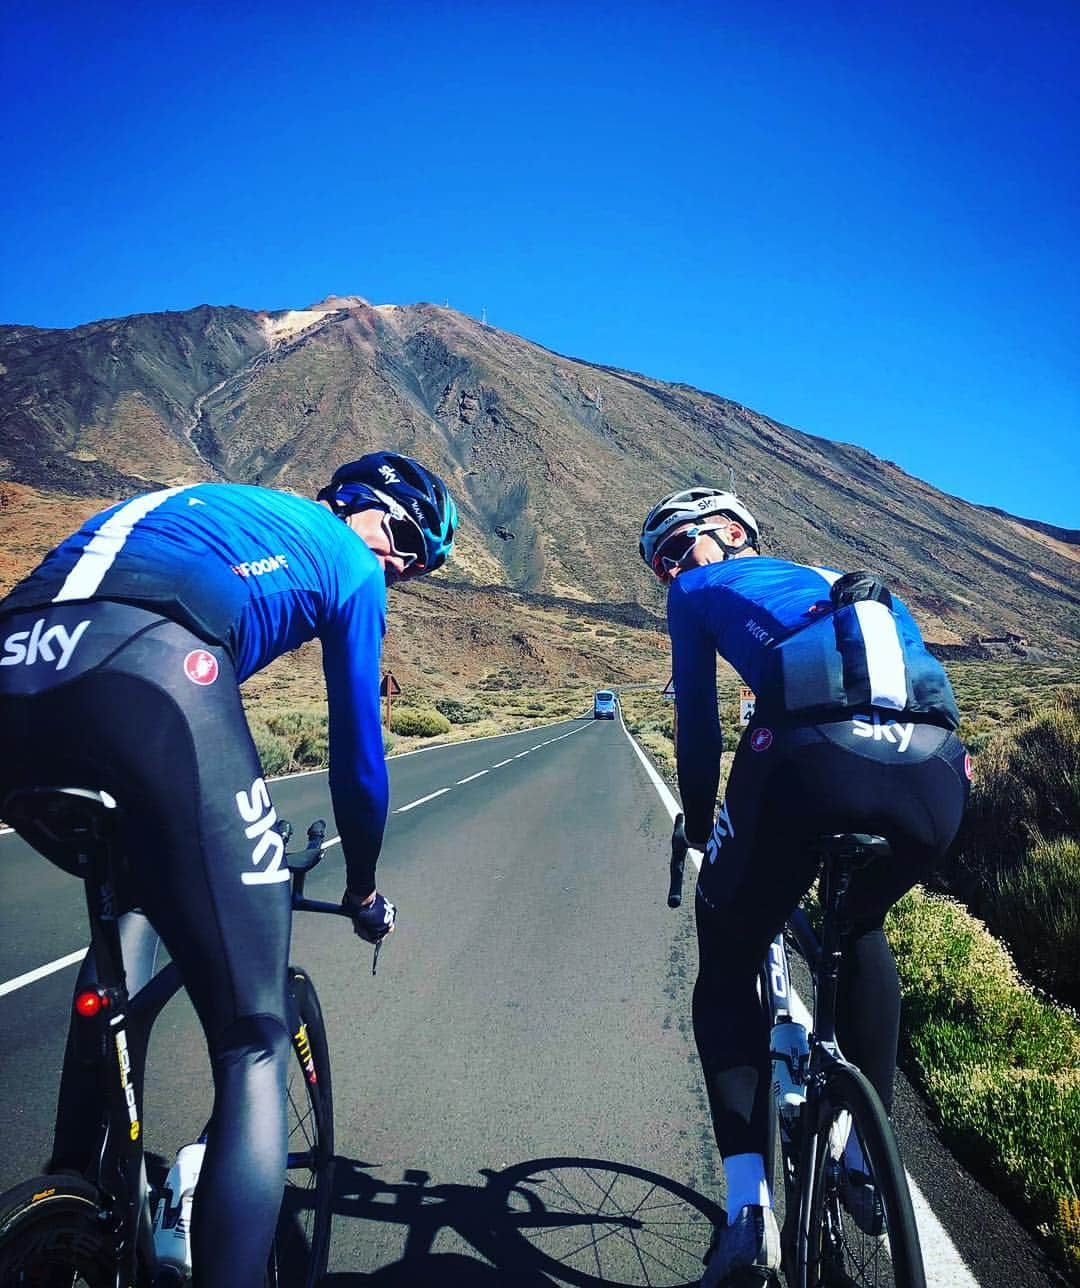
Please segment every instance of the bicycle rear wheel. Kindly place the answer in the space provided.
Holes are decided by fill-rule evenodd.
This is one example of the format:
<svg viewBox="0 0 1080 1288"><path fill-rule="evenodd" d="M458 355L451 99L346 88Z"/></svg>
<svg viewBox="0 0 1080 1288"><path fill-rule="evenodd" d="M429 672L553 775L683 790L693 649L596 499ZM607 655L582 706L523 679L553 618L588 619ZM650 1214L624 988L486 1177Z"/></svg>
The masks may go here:
<svg viewBox="0 0 1080 1288"><path fill-rule="evenodd" d="M292 1038L295 1058L290 1068L287 1095L287 1114L289 1150L286 1184L267 1276L269 1288L312 1288L325 1272L329 1249L333 1191L333 1106L329 1055L321 1009L312 983L303 970L290 966L289 975L297 1026Z"/></svg>
<svg viewBox="0 0 1080 1288"><path fill-rule="evenodd" d="M9 1288L114 1288L117 1266L108 1220L104 1220L100 1198L94 1186L74 1177L44 1175L24 1182L0 1196L0 1284Z"/></svg>
<svg viewBox="0 0 1080 1288"><path fill-rule="evenodd" d="M866 1077L853 1067L841 1065L830 1071L814 1114L815 1133L805 1155L803 1203L808 1204L808 1223L799 1225L808 1232L800 1262L798 1282L803 1288L926 1288L923 1262L907 1182L896 1141L881 1102ZM854 1141L861 1150L864 1173L850 1170Z"/></svg>

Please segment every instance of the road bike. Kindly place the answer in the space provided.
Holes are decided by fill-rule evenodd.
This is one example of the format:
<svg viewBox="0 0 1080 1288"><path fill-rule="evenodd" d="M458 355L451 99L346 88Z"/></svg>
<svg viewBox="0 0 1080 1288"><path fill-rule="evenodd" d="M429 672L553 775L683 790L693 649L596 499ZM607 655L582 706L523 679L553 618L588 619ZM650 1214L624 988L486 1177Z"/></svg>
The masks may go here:
<svg viewBox="0 0 1080 1288"><path fill-rule="evenodd" d="M835 1030L837 985L847 928L843 907L852 876L857 869L890 857L888 840L872 834L839 833L816 838L809 847L821 864L819 881L820 937L803 908L797 906L771 944L760 973L759 994L771 1022L773 1083L770 1101L770 1164L778 1157L785 1202L782 1242L785 1275L791 1288L925 1288L925 1275L911 1198L896 1139L884 1107L866 1076L840 1053ZM687 847L679 814L673 832L668 905L679 906ZM802 961L812 992L812 1020L792 987L791 958Z"/></svg>
<svg viewBox="0 0 1080 1288"><path fill-rule="evenodd" d="M148 1177L143 1128L143 1083L150 1032L164 1005L184 986L177 966L170 961L132 996L128 997L117 919L117 884L123 875L123 858L116 843L119 809L106 793L76 787L16 790L4 800L2 816L66 870L84 878L95 983L75 996L72 1040L77 1058L97 1066L104 1106L100 1140L87 1174L41 1174L0 1195L0 1283L5 1288L170 1288L190 1281L185 1265L159 1255L154 1223L186 1221L179 1197ZM333 1099L327 1039L315 987L304 969L289 966L290 1029L294 1054L287 1088L288 1164L286 1186L266 1273L266 1288L311 1288L324 1273L329 1249L333 1184ZM349 916L341 906L304 898L305 875L323 858L325 826L320 820L309 829L307 849L284 856L290 870L293 910ZM293 831L290 824L279 825L286 844Z"/></svg>

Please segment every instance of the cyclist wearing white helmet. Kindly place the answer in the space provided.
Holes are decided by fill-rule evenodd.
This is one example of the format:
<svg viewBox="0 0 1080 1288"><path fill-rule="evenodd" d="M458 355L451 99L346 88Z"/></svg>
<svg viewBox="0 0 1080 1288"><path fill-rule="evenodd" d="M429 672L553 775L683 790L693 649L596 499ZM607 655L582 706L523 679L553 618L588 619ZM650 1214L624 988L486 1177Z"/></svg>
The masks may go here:
<svg viewBox="0 0 1080 1288"><path fill-rule="evenodd" d="M907 607L872 573L847 573L759 556L759 523L731 490L698 485L665 496L645 518L638 551L667 588L677 714L677 767L688 844L705 853L695 899L700 969L693 996L693 1023L726 1183L727 1224L716 1231L702 1285L767 1283L780 1267L779 1236L765 1169L770 1072L767 1021L757 997L757 973L771 941L817 874L806 843L818 835L843 831L874 832L889 838L894 858L854 875L846 907L852 923L840 981L837 1025L842 1048L867 1074L888 1110L891 1105L899 1019L899 988L894 961L882 928L887 909L943 855L955 836L967 798L970 762L954 731L959 719L948 678L927 650ZM756 693L755 713L738 746L722 806L715 820L722 745L715 683L718 652ZM854 1213L873 1210L863 1161L855 1139L846 1151L844 1192Z"/></svg>

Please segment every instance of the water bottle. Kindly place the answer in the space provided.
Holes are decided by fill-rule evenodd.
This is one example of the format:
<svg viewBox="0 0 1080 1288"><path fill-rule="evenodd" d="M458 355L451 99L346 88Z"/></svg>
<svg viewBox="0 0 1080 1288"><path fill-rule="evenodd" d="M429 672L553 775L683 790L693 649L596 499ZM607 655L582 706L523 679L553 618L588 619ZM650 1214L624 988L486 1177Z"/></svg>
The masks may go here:
<svg viewBox="0 0 1080 1288"><path fill-rule="evenodd" d="M798 1115L806 1098L805 1077L809 1051L807 1029L802 1025L786 1016L772 1026L770 1046L772 1059L773 1093L783 1118L790 1121Z"/></svg>
<svg viewBox="0 0 1080 1288"><path fill-rule="evenodd" d="M181 1148L169 1173L154 1217L153 1232L155 1250L160 1267L175 1270L185 1283L191 1276L190 1224L193 1197L205 1151L205 1138Z"/></svg>

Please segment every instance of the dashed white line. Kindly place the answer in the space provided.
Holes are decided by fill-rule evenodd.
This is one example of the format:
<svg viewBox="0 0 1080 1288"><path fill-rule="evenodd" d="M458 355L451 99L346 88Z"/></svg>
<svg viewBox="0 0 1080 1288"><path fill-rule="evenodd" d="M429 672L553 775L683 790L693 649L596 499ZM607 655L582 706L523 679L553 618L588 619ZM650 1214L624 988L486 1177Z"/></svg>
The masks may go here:
<svg viewBox="0 0 1080 1288"><path fill-rule="evenodd" d="M462 779L457 781L458 785L466 784L478 778L487 774L490 770L485 769Z"/></svg>
<svg viewBox="0 0 1080 1288"><path fill-rule="evenodd" d="M496 763L492 768L496 768L504 766L512 762L513 757L504 760Z"/></svg>
<svg viewBox="0 0 1080 1288"><path fill-rule="evenodd" d="M88 950L83 948L28 972L0 985L0 996L3 996L82 960Z"/></svg>
<svg viewBox="0 0 1080 1288"><path fill-rule="evenodd" d="M399 813L406 812L418 806L428 802L450 791L449 786L429 794L395 810L394 813Z"/></svg>
<svg viewBox="0 0 1080 1288"><path fill-rule="evenodd" d="M514 756L512 759L518 759L531 753L527 750Z"/></svg>

